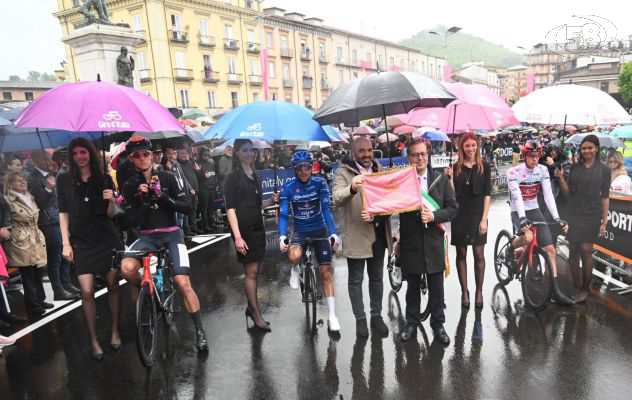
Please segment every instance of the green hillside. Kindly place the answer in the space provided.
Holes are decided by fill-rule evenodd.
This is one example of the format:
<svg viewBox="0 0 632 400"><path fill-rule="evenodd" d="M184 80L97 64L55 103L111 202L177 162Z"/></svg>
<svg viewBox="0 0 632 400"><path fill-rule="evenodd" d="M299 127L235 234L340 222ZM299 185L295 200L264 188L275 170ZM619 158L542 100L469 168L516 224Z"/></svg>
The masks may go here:
<svg viewBox="0 0 632 400"><path fill-rule="evenodd" d="M488 65L502 67L509 67L521 64L526 61L525 57L500 45L495 44L479 37L471 35L461 31L448 37L447 57L454 70L466 62L473 61L484 61ZM400 44L421 50L427 54L438 56L446 56L446 51L442 48L444 43L444 37L430 34L427 32L434 31L443 34L448 27L438 26L432 29L422 30L414 36L400 41Z"/></svg>

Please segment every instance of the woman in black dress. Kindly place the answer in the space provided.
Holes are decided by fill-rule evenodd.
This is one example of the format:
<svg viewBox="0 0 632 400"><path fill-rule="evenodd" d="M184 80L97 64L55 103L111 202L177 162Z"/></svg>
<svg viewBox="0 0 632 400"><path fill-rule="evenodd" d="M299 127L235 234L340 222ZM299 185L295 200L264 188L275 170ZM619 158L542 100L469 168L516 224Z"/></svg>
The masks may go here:
<svg viewBox="0 0 632 400"><path fill-rule="evenodd" d="M598 236L605 235L609 206L609 192L611 180L611 174L609 168L600 160L600 152L599 139L594 135L588 135L581 141L579 161L571 166L568 181L560 169L556 170L555 176L559 178L561 189L568 198L568 220L569 230L567 236L569 243L569 262L577 295L576 302L584 302L588 296L588 292L593 268L592 252L594 243ZM581 257L582 268L581 275L579 269L580 259Z"/></svg>
<svg viewBox="0 0 632 400"><path fill-rule="evenodd" d="M108 289L108 301L112 323L111 344L112 349L117 350L122 346L118 328L119 314L118 271L112 268L112 249L123 249L119 235L111 219L115 212L114 184L112 178L104 173L102 160L94 146L89 140L78 138L71 141L68 146L69 171L61 173L58 177L60 222L63 246L62 256L70 262L74 263L80 286L83 303L83 310L91 342L93 358L98 361L103 359L103 351L96 336L96 311L94 299L94 274L104 273Z"/></svg>
<svg viewBox="0 0 632 400"><path fill-rule="evenodd" d="M459 207L457 216L452 222L452 232L451 245L456 246L457 254L456 262L459 280L462 291L462 307L469 308L470 304L470 299L467 280L467 246L473 246L475 280L476 284L475 305L478 309L483 307L483 296L482 291L484 279L485 267L484 248L486 243L488 227L488 216L491 199L491 170L490 165L482 160L479 141L474 133L466 133L461 136L458 149L459 157L454 174L451 167L445 169L451 180Z"/></svg>
<svg viewBox="0 0 632 400"><path fill-rule="evenodd" d="M260 312L257 300L257 279L258 271L264 256L266 245L264 223L261 210L278 202L278 195L274 194L272 199L262 202L261 179L254 169L254 150L251 140L237 139L234 144L233 163L232 171L226 177L223 188L225 205L233 239L235 243L238 262L243 264L245 272L245 288L248 304L245 315L253 320L254 326L260 330L268 332L271 330L268 322L264 320Z"/></svg>

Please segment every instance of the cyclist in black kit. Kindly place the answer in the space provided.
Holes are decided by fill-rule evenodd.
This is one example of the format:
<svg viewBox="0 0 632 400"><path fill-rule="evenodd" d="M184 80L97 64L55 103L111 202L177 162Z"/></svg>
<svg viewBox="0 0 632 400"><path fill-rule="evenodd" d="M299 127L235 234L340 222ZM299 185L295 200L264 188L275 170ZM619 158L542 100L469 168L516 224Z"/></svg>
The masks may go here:
<svg viewBox="0 0 632 400"><path fill-rule="evenodd" d="M183 232L178 226L176 220L176 212L188 214L190 210L190 201L183 189L179 186L174 174L168 171L153 171L151 142L145 138L135 135L126 144L126 150L136 170L136 174L129 178L122 191L126 204L125 213L128 224L139 229L139 237L129 248L134 251L157 250L163 247L168 248L175 283L183 297L185 306L195 325L197 340L197 349L201 352L208 351L208 345L201 319L199 300L191 285L189 276L190 270L189 260ZM121 271L126 280L139 287L140 283L139 267L141 266L139 257L125 255L121 263Z"/></svg>

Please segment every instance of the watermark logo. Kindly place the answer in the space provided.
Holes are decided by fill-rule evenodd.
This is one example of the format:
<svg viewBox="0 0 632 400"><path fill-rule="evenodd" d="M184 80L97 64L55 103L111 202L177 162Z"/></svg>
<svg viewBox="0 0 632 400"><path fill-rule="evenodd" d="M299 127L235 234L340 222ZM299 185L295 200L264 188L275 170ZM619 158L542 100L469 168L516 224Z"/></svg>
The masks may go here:
<svg viewBox="0 0 632 400"><path fill-rule="evenodd" d="M118 111L114 110L106 113L102 115L103 121L97 121L98 127L101 129L131 129L130 123L122 120L122 115Z"/></svg>
<svg viewBox="0 0 632 400"><path fill-rule="evenodd" d="M244 131L240 132L240 137L262 137L264 136L264 132L262 132L262 127L261 123L255 123L246 127L245 133Z"/></svg>
<svg viewBox="0 0 632 400"><path fill-rule="evenodd" d="M597 49L610 47L613 42L617 42L617 28L612 22L605 18L595 15L574 15L572 20L567 23L559 25L547 32L545 39L545 45L548 50L554 53L562 56L567 55L576 54L589 49Z"/></svg>

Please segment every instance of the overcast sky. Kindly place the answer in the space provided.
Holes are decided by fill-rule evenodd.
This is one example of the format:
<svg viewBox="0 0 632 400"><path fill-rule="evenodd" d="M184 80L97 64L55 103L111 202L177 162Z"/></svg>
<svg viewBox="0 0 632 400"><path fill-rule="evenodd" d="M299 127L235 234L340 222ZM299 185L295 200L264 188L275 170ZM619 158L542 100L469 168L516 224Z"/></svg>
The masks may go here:
<svg viewBox="0 0 632 400"><path fill-rule="evenodd" d="M515 2L504 0L491 0L479 1L465 0L437 1L405 0L372 1L344 0L264 0L264 7L275 6L324 19L325 24L393 41L409 37L421 30L439 24L462 27L464 32L479 36L517 51L516 46L529 47L544 40L550 30L563 24L580 25L585 19L573 18L573 15L590 16L592 20L602 25L609 35L614 35L611 23L618 28L617 35L620 39L632 33L629 23L630 5L624 0L576 0L572 1L534 0ZM0 14L2 18L0 25L0 80L7 79L9 75L14 74L25 77L29 70L52 73L64 58L63 46L60 41L61 29L58 20L51 15L57 8L57 0L0 0Z"/></svg>

